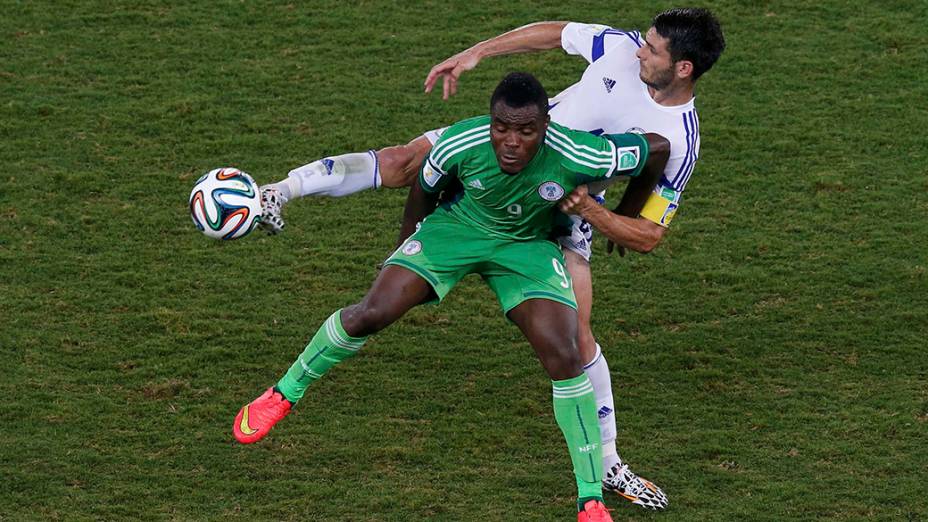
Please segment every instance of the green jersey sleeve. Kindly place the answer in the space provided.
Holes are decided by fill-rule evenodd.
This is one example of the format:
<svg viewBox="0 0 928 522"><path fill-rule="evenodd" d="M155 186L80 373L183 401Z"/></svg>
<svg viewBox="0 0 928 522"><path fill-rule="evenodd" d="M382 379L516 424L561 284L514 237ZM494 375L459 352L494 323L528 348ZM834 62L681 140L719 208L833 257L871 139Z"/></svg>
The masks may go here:
<svg viewBox="0 0 928 522"><path fill-rule="evenodd" d="M609 178L617 174L635 177L640 173L647 158L648 150L647 140L643 136L636 134L624 134L599 136L586 132L578 131L553 123L549 125L546 137L546 144L557 151L562 157L561 164L563 168L576 174L578 184Z"/></svg>
<svg viewBox="0 0 928 522"><path fill-rule="evenodd" d="M576 174L578 183L611 177L615 169L615 147L612 142L602 137L585 132L573 130L555 123L550 122L545 139L546 145L557 152L560 157L560 162L563 169Z"/></svg>
<svg viewBox="0 0 928 522"><path fill-rule="evenodd" d="M426 192L434 193L442 190L461 170L471 158L477 147L490 141L489 115L464 120L453 125L444 131L438 141L434 144L420 170L420 184Z"/></svg>
<svg viewBox="0 0 928 522"><path fill-rule="evenodd" d="M616 153L616 163L615 174L635 177L639 175L643 169L649 155L649 145L645 136L635 133L626 133L624 134L610 134L603 136L608 140L613 143Z"/></svg>

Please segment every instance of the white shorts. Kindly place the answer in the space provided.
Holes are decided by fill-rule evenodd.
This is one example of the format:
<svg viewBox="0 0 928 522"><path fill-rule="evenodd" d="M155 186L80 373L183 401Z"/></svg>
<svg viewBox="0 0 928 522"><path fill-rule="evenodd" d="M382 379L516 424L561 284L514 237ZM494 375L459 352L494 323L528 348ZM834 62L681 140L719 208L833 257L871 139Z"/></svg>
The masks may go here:
<svg viewBox="0 0 928 522"><path fill-rule="evenodd" d="M571 215L571 231L569 235L560 236L557 240L562 249L570 250L580 255L589 263L592 253L592 226L586 221L575 215ZM437 141L441 135L448 127L444 127L425 132L423 135L433 146ZM593 196L600 204L604 204L605 200L603 196L604 192Z"/></svg>
<svg viewBox="0 0 928 522"><path fill-rule="evenodd" d="M563 249L573 251L581 256L589 263L592 253L592 225L577 215L570 215L571 225L570 235L558 236L557 241ZM593 195L594 199L601 205L605 203L604 193Z"/></svg>

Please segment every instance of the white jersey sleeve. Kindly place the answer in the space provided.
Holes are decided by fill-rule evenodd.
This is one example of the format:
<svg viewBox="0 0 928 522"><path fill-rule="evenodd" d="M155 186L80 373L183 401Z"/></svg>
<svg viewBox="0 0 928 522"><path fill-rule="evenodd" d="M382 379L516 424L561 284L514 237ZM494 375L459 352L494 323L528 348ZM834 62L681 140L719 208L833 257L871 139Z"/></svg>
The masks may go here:
<svg viewBox="0 0 928 522"><path fill-rule="evenodd" d="M582 56L591 64L613 49L630 41L638 48L642 45L641 36L638 31L625 31L612 28L604 25L577 23L573 22L567 24L562 31L561 38L562 48L569 54Z"/></svg>

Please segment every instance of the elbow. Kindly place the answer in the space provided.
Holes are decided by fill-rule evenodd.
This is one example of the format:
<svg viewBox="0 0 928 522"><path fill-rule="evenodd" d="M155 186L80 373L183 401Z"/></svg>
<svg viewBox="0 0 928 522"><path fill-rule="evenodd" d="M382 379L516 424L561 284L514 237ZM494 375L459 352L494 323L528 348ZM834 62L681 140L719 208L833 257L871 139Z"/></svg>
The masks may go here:
<svg viewBox="0 0 928 522"><path fill-rule="evenodd" d="M643 254L650 254L660 243L663 236L662 230L657 230L651 233L644 234L633 248L636 252Z"/></svg>
<svg viewBox="0 0 928 522"><path fill-rule="evenodd" d="M670 142L664 137L658 134L652 133L648 133L645 135L648 142L649 153L650 157L663 163L669 158L670 152Z"/></svg>

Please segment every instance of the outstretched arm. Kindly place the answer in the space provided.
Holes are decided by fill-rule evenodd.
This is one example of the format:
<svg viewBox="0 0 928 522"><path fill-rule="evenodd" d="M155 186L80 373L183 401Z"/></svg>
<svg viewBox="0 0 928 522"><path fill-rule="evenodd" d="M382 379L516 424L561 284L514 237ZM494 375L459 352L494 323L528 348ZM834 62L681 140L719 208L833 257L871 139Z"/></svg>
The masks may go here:
<svg viewBox="0 0 928 522"><path fill-rule="evenodd" d="M558 21L545 21L526 25L490 39L480 42L434 66L430 71L424 83L426 93L430 93L439 78L443 78L443 100L456 93L458 79L463 72L471 70L484 58L493 56L557 48L561 43L561 33L568 22Z"/></svg>

